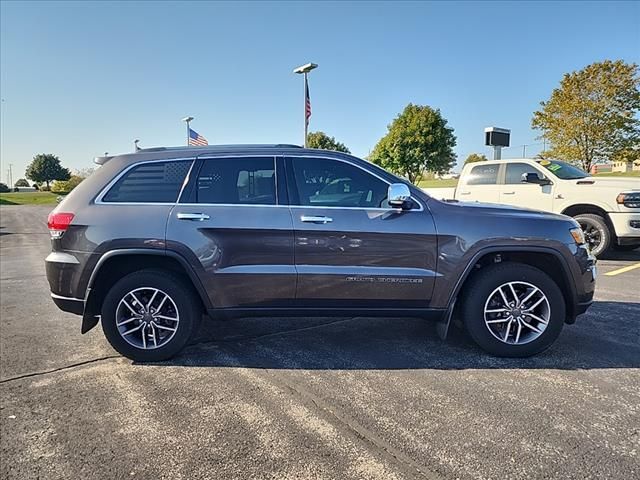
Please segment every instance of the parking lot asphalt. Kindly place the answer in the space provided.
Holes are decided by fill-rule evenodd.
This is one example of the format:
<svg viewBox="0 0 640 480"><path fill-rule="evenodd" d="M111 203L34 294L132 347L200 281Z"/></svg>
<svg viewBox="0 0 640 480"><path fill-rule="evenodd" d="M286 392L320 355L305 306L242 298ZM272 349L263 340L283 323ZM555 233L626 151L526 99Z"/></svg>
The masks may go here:
<svg viewBox="0 0 640 480"><path fill-rule="evenodd" d="M51 207L2 206L0 214L0 477L7 478L291 479L296 478L340 479L595 478L625 479L640 478L640 268L611 276L603 275L640 262L640 250L598 262L599 276L595 305L573 325L566 325L554 347L531 359L497 359L483 354L459 331L445 342L439 341L433 325L417 319L373 318L315 319L248 319L206 322L195 343L170 363L139 365L118 356L106 342L99 327L81 336L79 318L59 311L50 300L42 261L50 249L45 217Z"/></svg>

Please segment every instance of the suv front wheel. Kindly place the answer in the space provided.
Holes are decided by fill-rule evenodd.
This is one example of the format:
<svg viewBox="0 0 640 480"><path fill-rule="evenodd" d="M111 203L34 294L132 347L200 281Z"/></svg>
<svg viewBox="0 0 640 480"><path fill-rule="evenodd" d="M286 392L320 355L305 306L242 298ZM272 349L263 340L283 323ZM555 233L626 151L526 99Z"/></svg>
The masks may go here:
<svg viewBox="0 0 640 480"><path fill-rule="evenodd" d="M558 286L548 275L536 268L525 264L505 262L483 268L473 278L465 290L462 308L463 321L472 339L482 348L493 355L509 357L527 357L538 353L549 347L558 337L564 324L566 313L565 302Z"/></svg>
<svg viewBox="0 0 640 480"><path fill-rule="evenodd" d="M143 270L126 275L112 287L104 299L101 315L102 328L106 337L113 348L123 355L135 361L162 361L170 358L179 352L187 343L199 325L202 312L198 307L200 303L191 290L181 279L168 272L157 270Z"/></svg>

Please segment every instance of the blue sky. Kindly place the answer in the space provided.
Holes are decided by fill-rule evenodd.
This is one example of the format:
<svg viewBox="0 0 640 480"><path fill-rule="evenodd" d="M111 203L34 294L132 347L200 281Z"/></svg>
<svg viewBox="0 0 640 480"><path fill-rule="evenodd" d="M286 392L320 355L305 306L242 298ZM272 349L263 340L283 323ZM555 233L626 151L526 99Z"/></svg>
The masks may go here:
<svg viewBox="0 0 640 480"><path fill-rule="evenodd" d="M503 156L520 156L523 144L537 143L536 133L530 129L530 118L540 101L547 98L564 73L603 59L619 59L640 64L640 2L353 2L250 2L246 3L166 2L1 2L1 29L2 163L0 179L5 182L9 162L17 179L35 153L57 153L65 165L73 169L89 167L95 155L131 151L134 137L144 146L184 144L184 124L179 120L186 115L197 117L191 126L214 143L301 143L303 134L303 94L301 77L291 73L295 66L312 60L320 65L309 77L313 112L310 130L323 130L348 145L354 154L364 157L386 131L387 124L410 102L438 107L455 130L459 161L472 152L489 152L483 145L483 127L493 125L512 129L512 146ZM542 147L534 144L526 153L535 154Z"/></svg>

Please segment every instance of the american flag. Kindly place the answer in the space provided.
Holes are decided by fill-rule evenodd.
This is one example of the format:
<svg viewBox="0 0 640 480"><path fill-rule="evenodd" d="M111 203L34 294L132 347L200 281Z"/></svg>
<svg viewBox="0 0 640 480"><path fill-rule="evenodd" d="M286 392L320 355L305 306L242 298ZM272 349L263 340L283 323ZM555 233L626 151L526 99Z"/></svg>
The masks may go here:
<svg viewBox="0 0 640 480"><path fill-rule="evenodd" d="M192 146L204 146L208 145L208 142L206 138L196 132L195 130L189 129L189 145Z"/></svg>
<svg viewBox="0 0 640 480"><path fill-rule="evenodd" d="M309 93L308 83L306 83L305 86L305 118L307 126L309 124L309 120L311 116L311 105Z"/></svg>

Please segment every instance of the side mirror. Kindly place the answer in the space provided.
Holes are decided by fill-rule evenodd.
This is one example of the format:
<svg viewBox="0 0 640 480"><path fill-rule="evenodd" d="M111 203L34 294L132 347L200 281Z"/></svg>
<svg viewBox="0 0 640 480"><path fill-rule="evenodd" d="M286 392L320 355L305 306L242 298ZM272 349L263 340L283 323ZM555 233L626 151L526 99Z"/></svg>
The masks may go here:
<svg viewBox="0 0 640 480"><path fill-rule="evenodd" d="M388 202L391 207L396 208L400 208L407 209L411 207L409 203L411 195L410 191L408 186L402 183L395 183L388 186Z"/></svg>
<svg viewBox="0 0 640 480"><path fill-rule="evenodd" d="M544 185L548 185L552 183L551 181L545 178L541 178L537 173L530 172L528 173L523 173L522 176L522 182L527 183L529 183L538 184L542 186Z"/></svg>

